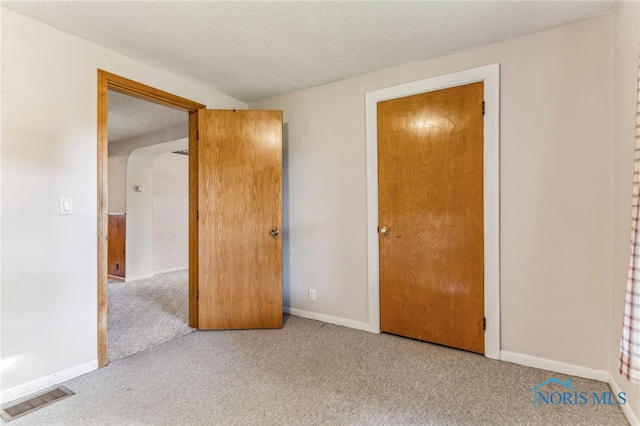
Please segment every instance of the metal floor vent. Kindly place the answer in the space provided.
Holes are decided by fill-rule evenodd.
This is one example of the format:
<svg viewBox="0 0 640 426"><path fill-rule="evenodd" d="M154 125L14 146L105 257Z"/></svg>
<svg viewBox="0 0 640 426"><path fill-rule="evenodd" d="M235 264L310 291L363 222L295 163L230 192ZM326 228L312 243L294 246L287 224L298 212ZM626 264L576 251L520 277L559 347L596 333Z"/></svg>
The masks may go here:
<svg viewBox="0 0 640 426"><path fill-rule="evenodd" d="M64 386L57 386L56 388L23 398L20 400L2 406L2 410L0 412L0 416L7 422L36 410L70 396L75 395L75 393Z"/></svg>

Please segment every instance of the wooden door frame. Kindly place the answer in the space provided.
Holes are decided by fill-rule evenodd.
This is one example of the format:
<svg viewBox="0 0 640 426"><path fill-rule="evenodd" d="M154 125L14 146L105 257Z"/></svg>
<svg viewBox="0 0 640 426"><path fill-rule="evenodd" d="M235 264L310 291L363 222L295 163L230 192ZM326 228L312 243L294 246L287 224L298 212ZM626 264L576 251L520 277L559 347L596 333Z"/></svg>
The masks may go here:
<svg viewBox="0 0 640 426"><path fill-rule="evenodd" d="M366 110L367 206L368 272L369 330L380 333L379 253L378 218L378 171L377 102L478 82L484 82L484 99L485 103L483 160L484 179L484 309L487 324L485 334L485 356L494 359L500 359L500 298L499 235L499 82L500 72L499 63L486 66L369 92L365 96Z"/></svg>
<svg viewBox="0 0 640 426"><path fill-rule="evenodd" d="M206 106L120 76L98 69L97 74L97 181L98 221L97 225L98 253L97 265L98 309L98 327L97 334L98 366L102 367L108 364L108 289L107 266L108 174L108 90L110 90L168 107L189 113L189 271L189 325L197 328L197 237L196 217L197 211L197 146L196 142L198 110L206 108Z"/></svg>

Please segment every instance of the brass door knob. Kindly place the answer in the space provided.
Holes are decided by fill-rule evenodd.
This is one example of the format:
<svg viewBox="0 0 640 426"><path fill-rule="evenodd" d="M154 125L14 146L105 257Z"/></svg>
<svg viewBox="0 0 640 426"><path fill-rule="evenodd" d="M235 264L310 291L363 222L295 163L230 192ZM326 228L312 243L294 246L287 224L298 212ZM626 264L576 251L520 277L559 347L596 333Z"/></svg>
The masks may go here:
<svg viewBox="0 0 640 426"><path fill-rule="evenodd" d="M385 226L381 228L380 231L381 234L386 235L390 232L390 229L387 227Z"/></svg>

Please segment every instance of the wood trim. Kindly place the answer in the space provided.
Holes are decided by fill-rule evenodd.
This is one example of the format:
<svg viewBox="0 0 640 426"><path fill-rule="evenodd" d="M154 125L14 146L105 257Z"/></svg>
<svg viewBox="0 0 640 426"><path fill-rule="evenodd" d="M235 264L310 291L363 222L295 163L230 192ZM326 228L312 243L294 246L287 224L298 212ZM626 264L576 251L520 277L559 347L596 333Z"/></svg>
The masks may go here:
<svg viewBox="0 0 640 426"><path fill-rule="evenodd" d="M198 213L198 145L197 141L198 125L198 111L194 111L189 113L189 181L189 297L189 327L198 328L199 321L198 300L198 272L199 264Z"/></svg>
<svg viewBox="0 0 640 426"><path fill-rule="evenodd" d="M115 280L121 282L125 282L125 278L124 278L117 276L109 274L108 275L108 279L110 279Z"/></svg>
<svg viewBox="0 0 640 426"><path fill-rule="evenodd" d="M206 106L143 84L102 70L98 70L99 74L108 81L108 89L140 99L183 111L189 112L206 108Z"/></svg>
<svg viewBox="0 0 640 426"><path fill-rule="evenodd" d="M107 270L108 206L107 202L108 188L108 90L112 90L144 100L190 113L189 124L190 145L191 149L191 135L197 133L197 110L206 108L206 106L123 77L98 69L97 74L97 196L98 204L97 221L98 257L97 261L98 287L97 292L98 304L97 333L98 367L102 367L108 364L108 285ZM192 310L197 309L197 303L192 303L191 293L197 293L197 280L192 284L190 275L190 319L192 315ZM194 161L195 155L190 154L190 162ZM190 192L192 184L190 175ZM192 117L195 116L195 122Z"/></svg>
<svg viewBox="0 0 640 426"><path fill-rule="evenodd" d="M97 184L98 214L97 234L98 244L98 257L97 261L98 275L98 367L102 367L108 364L108 336L107 332L108 316L108 284L107 271L108 247L107 243L108 233L108 212L107 208L108 182L107 164L108 160L108 141L107 126L108 106L107 101L108 79L99 69L98 73L97 138L97 175L98 180Z"/></svg>

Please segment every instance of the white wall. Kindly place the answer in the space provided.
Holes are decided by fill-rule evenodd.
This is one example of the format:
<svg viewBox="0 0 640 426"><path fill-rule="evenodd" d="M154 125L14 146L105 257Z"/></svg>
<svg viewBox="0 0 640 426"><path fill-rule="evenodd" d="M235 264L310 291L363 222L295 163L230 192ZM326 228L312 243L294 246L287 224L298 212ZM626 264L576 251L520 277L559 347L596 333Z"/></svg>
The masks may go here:
<svg viewBox="0 0 640 426"><path fill-rule="evenodd" d="M126 186L126 166L129 154L123 155L108 155L108 213L126 213L126 198L125 194Z"/></svg>
<svg viewBox="0 0 640 426"><path fill-rule="evenodd" d="M640 37L640 2L622 2L612 16L613 28L613 144L613 252L611 298L611 330L610 353L610 371L615 382L627 394L630 407L635 411L636 417L640 420L640 385L633 385L618 374L620 341L630 250L631 204L637 97L636 93L638 81L638 60Z"/></svg>
<svg viewBox="0 0 640 426"><path fill-rule="evenodd" d="M126 200L125 189L127 161L131 152L137 149L158 144L182 139L188 137L188 116L185 112L185 118L184 123L177 124L166 128L154 130L135 137L115 142L110 142L108 150L108 205L109 213L122 213L126 211Z"/></svg>
<svg viewBox="0 0 640 426"><path fill-rule="evenodd" d="M152 168L157 154L149 152L147 147L132 152L127 162L125 193L126 201L126 236L125 240L126 268L126 281L132 281L149 278L153 275L152 262L152 224L151 220L152 206ZM137 186L142 186L143 192L137 192Z"/></svg>
<svg viewBox="0 0 640 426"><path fill-rule="evenodd" d="M612 172L611 125L611 17L603 17L545 31L438 59L414 63L268 99L250 106L262 109L282 109L287 127L287 181L284 207L289 216L288 239L289 264L286 302L289 307L367 323L367 274L365 142L365 92L494 63L501 63L501 294L503 350L601 370L609 370L609 299L611 276L611 178ZM317 303L307 301L307 288L317 289Z"/></svg>
<svg viewBox="0 0 640 426"><path fill-rule="evenodd" d="M284 110L285 132L285 227L285 303L293 308L359 322L367 322L364 97L366 92L493 63L501 63L501 262L502 350L553 361L548 366L579 366L573 370L601 377L611 372L614 385L627 392L629 417L640 418L640 387L623 380L616 371L629 250L630 205L640 19L638 2L622 2L613 15L574 24L441 58L402 66L268 99L249 107ZM317 303L307 302L307 288L317 289Z"/></svg>
<svg viewBox="0 0 640 426"><path fill-rule="evenodd" d="M154 163L152 173L153 186L152 191L152 261L154 273L177 268L187 268L189 259L188 252L188 168L189 156L167 153L159 156Z"/></svg>
<svg viewBox="0 0 640 426"><path fill-rule="evenodd" d="M2 156L1 163L2 235L1 316L2 372L0 377L3 401L42 385L63 377L95 366L97 355L97 150L97 69L102 69L204 104L211 108L247 108L245 104L196 84L3 9L1 19L2 77ZM59 216L59 200L61 196L73 197L75 215Z"/></svg>
<svg viewBox="0 0 640 426"><path fill-rule="evenodd" d="M159 157L165 153L188 148L188 139L179 140L145 147L134 150L129 157L127 164L126 181L126 281L131 281L153 277L154 270L153 263L153 202L154 188L153 173L154 165ZM137 186L142 186L143 192L137 192ZM188 211L188 203L182 207Z"/></svg>

